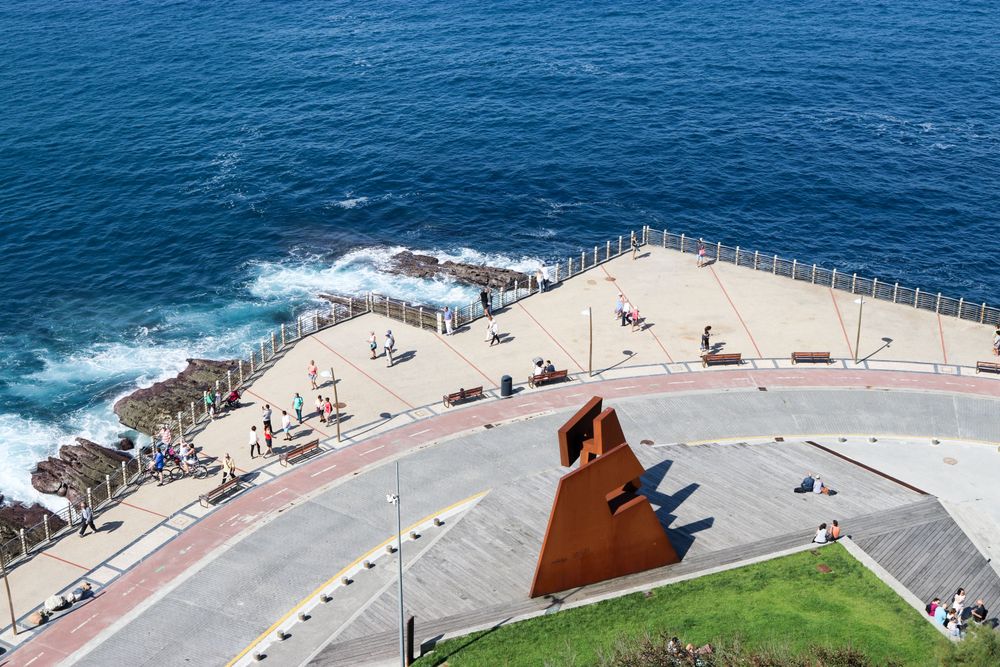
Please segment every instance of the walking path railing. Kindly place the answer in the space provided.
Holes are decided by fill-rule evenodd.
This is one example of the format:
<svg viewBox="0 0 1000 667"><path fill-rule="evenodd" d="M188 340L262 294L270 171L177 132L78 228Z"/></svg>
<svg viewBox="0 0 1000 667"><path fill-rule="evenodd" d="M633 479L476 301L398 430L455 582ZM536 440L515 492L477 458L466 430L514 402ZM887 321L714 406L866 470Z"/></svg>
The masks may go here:
<svg viewBox="0 0 1000 667"><path fill-rule="evenodd" d="M715 243L704 242L707 258L719 262L724 262L797 280L811 283L872 298L910 306L965 320L996 326L1000 326L1000 308L969 301L919 289L902 286L897 282L891 282L826 268L792 259L786 259L773 254ZM701 242L698 238L675 234L646 227L642 231L643 240L650 245L677 250L683 253L696 253Z"/></svg>

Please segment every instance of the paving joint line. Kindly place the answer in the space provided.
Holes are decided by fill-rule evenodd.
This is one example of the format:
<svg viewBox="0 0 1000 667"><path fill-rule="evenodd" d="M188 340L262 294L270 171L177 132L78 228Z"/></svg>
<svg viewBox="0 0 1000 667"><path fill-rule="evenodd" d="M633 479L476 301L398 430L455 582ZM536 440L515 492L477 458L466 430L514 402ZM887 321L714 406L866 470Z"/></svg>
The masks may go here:
<svg viewBox="0 0 1000 667"><path fill-rule="evenodd" d="M710 263L708 267L713 276L723 292L726 298L747 334L757 353L758 358L764 358L753 336L735 304L722 282L714 268Z"/></svg>

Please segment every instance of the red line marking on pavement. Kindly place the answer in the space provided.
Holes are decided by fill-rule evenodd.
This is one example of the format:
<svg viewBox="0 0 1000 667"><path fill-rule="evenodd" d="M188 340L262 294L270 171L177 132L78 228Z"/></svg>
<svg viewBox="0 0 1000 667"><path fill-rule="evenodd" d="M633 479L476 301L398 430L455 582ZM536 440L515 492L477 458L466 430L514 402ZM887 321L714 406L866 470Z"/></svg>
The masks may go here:
<svg viewBox="0 0 1000 667"><path fill-rule="evenodd" d="M46 551L41 551L40 554L61 562L82 569L80 570L88 571L93 569L79 564L54 555Z"/></svg>
<svg viewBox="0 0 1000 667"><path fill-rule="evenodd" d="M672 357L656 334L652 329L643 329L649 332L653 337L656 342L661 348L661 349L666 355L670 363L674 362ZM620 294L627 297L623 288L617 287L618 285L617 278L615 284ZM601 268L609 278L613 278L606 268L605 265L601 265Z"/></svg>
<svg viewBox="0 0 1000 667"><path fill-rule="evenodd" d="M834 294L832 288L828 288L830 293L843 334L849 351L849 355L854 359L854 352L847 333L845 325Z"/></svg>
<svg viewBox="0 0 1000 667"><path fill-rule="evenodd" d="M586 370L573 357L558 341L545 327L541 325L535 317L525 308L521 302L516 302L516 305L522 309L529 317L573 362L579 368L582 373Z"/></svg>
<svg viewBox="0 0 1000 667"><path fill-rule="evenodd" d="M342 360L366 377L389 393L411 409L416 407L411 404L356 365L350 361L334 349L313 335L309 338L325 347L332 352Z"/></svg>
<svg viewBox="0 0 1000 667"><path fill-rule="evenodd" d="M940 313L938 313L937 316L943 356L944 362L946 365L948 362L948 360L945 342L943 330L943 325L941 319Z"/></svg>
<svg viewBox="0 0 1000 667"><path fill-rule="evenodd" d="M262 401L267 405L277 405L277 403L273 402L266 398L256 393L249 389L245 389L243 393L248 393L252 395ZM326 433L310 423L308 427L320 433L325 437L331 437ZM309 419L305 419L300 426L303 424L308 424Z"/></svg>
<svg viewBox="0 0 1000 667"><path fill-rule="evenodd" d="M730 304L751 341L756 351L759 358L763 357L748 327L743 319L734 303L714 269L711 263L708 267L722 290L727 300Z"/></svg>
<svg viewBox="0 0 1000 667"><path fill-rule="evenodd" d="M442 336L435 333L435 336L457 355L465 361L477 371L481 375L496 388L500 386L485 373L446 341Z"/></svg>
<svg viewBox="0 0 1000 667"><path fill-rule="evenodd" d="M154 515L163 518L168 518L167 515L162 514L145 508L125 501L120 501L120 504L134 508Z"/></svg>

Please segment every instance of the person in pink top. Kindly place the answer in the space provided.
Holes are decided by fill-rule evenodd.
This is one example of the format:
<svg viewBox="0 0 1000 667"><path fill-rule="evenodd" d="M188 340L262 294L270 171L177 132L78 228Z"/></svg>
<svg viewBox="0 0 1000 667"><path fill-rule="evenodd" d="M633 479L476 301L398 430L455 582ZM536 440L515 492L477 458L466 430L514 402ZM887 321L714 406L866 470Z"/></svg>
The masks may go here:
<svg viewBox="0 0 1000 667"><path fill-rule="evenodd" d="M307 372L311 385L311 389L315 390L318 388L316 380L318 375L318 368L314 360L311 360L307 368Z"/></svg>

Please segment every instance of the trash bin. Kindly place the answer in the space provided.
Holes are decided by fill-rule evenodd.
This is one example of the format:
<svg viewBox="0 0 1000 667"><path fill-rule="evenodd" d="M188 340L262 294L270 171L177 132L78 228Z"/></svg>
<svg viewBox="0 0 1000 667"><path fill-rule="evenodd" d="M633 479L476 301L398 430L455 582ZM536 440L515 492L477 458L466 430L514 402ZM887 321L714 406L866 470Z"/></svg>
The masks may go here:
<svg viewBox="0 0 1000 667"><path fill-rule="evenodd" d="M501 379L500 392L501 398L506 398L511 397L513 392L512 383L512 377L508 375L503 375Z"/></svg>

